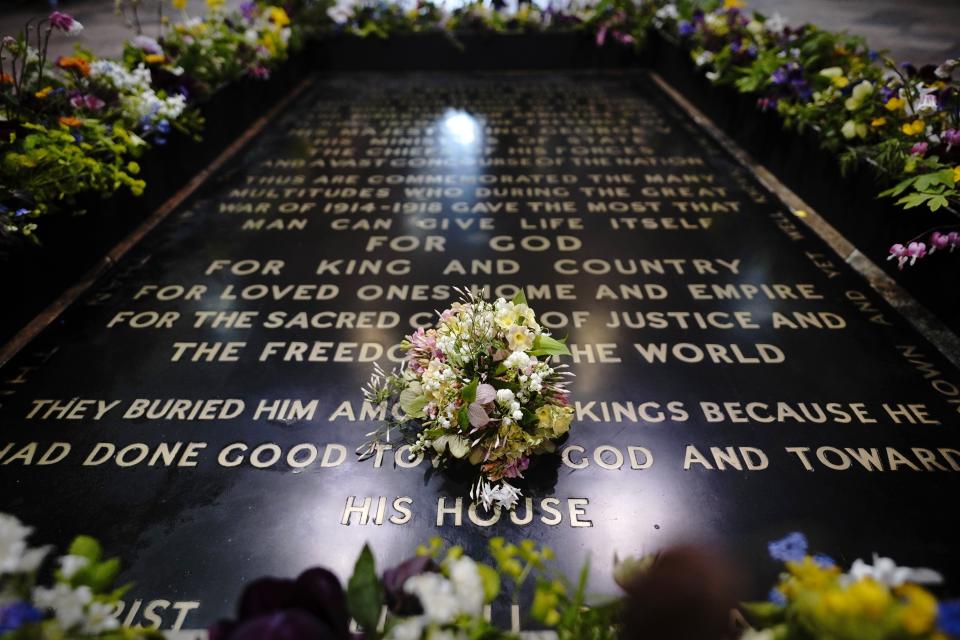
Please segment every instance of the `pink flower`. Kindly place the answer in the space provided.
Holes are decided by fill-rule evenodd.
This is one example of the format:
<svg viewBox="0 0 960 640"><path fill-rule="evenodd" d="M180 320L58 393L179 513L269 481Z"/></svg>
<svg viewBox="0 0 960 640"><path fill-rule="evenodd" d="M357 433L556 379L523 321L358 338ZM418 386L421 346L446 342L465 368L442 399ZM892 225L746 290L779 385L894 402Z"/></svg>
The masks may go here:
<svg viewBox="0 0 960 640"><path fill-rule="evenodd" d="M60 30L70 35L74 35L83 29L83 25L68 14L58 11L54 11L49 15L48 19L52 28Z"/></svg>
<svg viewBox="0 0 960 640"><path fill-rule="evenodd" d="M530 461L528 457L523 457L514 461L513 461L503 469L503 477L514 478L522 477L522 474L529 466Z"/></svg>
<svg viewBox="0 0 960 640"><path fill-rule="evenodd" d="M927 151L929 146L927 142L918 142L912 146L910 153L913 155L921 156L925 155Z"/></svg>
<svg viewBox="0 0 960 640"><path fill-rule="evenodd" d="M935 231L931 234L930 241L931 247L929 252L931 255L938 250L942 250L948 248L950 245L950 241L948 236Z"/></svg>

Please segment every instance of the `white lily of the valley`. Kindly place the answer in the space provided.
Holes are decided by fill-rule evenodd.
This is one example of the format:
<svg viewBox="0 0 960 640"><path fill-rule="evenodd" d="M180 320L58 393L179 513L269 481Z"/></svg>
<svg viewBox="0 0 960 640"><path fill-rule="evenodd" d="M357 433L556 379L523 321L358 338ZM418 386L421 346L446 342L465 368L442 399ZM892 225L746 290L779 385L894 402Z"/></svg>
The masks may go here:
<svg viewBox="0 0 960 640"><path fill-rule="evenodd" d="M898 587L906 583L912 583L922 585L935 585L944 582L941 574L929 568L914 568L897 565L891 558L886 558L874 553L872 566L861 559L854 561L848 573L843 576L841 582L848 584L866 578L872 579L879 583L892 588Z"/></svg>

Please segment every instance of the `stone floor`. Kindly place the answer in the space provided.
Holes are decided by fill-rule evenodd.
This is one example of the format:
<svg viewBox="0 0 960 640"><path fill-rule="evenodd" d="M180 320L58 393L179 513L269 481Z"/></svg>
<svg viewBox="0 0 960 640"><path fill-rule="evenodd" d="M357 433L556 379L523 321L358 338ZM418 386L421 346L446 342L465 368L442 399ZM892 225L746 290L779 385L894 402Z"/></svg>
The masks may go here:
<svg viewBox="0 0 960 640"><path fill-rule="evenodd" d="M825 28L842 29L865 36L874 48L890 50L896 60L918 63L935 62L960 55L960 1L938 0L805 0L748 0L751 7L770 13L778 11L793 22L811 21ZM58 6L72 14L85 25L85 31L75 40L57 39L52 44L54 55L68 53L76 42L102 55L114 55L119 53L123 39L131 32L122 19L113 13L114 0L61 0ZM43 15L57 1L27 0L20 2L0 1L0 34L15 32L29 17ZM156 34L155 0L145 0L144 31L149 35ZM190 0L187 12L196 14L202 11L203 0ZM241 0L230 0L230 4L238 5Z"/></svg>
<svg viewBox="0 0 960 640"><path fill-rule="evenodd" d="M811 0L747 0L749 6L762 12L772 13L778 11L791 23L812 22L824 28L848 31L865 37L872 47L889 51L897 61L912 61L917 64L941 62L945 59L960 56L960 2L953 0Z"/></svg>
<svg viewBox="0 0 960 640"><path fill-rule="evenodd" d="M134 30L123 17L115 13L113 0L29 0L18 2L0 1L0 34L11 34L21 29L28 19L43 17L54 7L70 14L84 25L84 30L75 37L60 36L51 39L50 50L53 58L71 53L77 44L102 56L116 57L120 55L123 42L133 34ZM143 33L150 36L156 36L158 32L157 0L140 0L144 8L140 14L140 20ZM204 11L204 0L188 0L186 15L202 15ZM181 12L172 8L168 0L163 0L165 14L175 20L179 19ZM228 0L228 6L240 5L241 0Z"/></svg>

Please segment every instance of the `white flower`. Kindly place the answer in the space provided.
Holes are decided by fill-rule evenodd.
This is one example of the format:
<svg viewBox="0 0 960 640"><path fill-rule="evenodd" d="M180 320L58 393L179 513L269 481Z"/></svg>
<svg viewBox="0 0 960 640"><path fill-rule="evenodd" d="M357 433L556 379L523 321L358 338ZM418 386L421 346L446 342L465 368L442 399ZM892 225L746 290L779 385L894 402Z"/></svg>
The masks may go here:
<svg viewBox="0 0 960 640"><path fill-rule="evenodd" d="M120 625L119 621L114 615L115 607L110 604L99 602L92 602L87 607L86 618L83 628L84 633L90 635L97 635L117 629Z"/></svg>
<svg viewBox="0 0 960 640"><path fill-rule="evenodd" d="M424 626L423 618L420 616L416 616L404 619L394 626L386 636L390 640L419 640Z"/></svg>
<svg viewBox="0 0 960 640"><path fill-rule="evenodd" d="M514 395L513 391L507 388L497 389L496 396L496 401L500 404L504 405L508 405L513 402L515 396Z"/></svg>
<svg viewBox="0 0 960 640"><path fill-rule="evenodd" d="M452 583L440 574L428 572L408 578L404 585L404 591L417 597L423 607L425 620L432 623L445 624L451 622L460 611L460 605Z"/></svg>
<svg viewBox="0 0 960 640"><path fill-rule="evenodd" d="M509 369L526 369L530 363L530 357L523 351L513 351L504 362L504 366Z"/></svg>
<svg viewBox="0 0 960 640"><path fill-rule="evenodd" d="M497 501L499 494L490 482L484 481L479 491L478 498L486 511L490 511L495 501Z"/></svg>
<svg viewBox="0 0 960 640"><path fill-rule="evenodd" d="M521 494L520 490L504 481L497 489L497 500L499 505L509 511L518 503Z"/></svg>
<svg viewBox="0 0 960 640"><path fill-rule="evenodd" d="M920 114L927 114L935 112L938 110L938 105L936 96L931 93L926 94L921 96L917 104L916 111Z"/></svg>
<svg viewBox="0 0 960 640"><path fill-rule="evenodd" d="M65 583L58 583L52 588L38 587L34 589L33 596L34 603L38 608L52 610L59 625L65 630L70 630L81 625L86 621L85 606L91 602L93 598L92 590L87 586L82 586L75 589Z"/></svg>
<svg viewBox="0 0 960 640"><path fill-rule="evenodd" d="M741 636L741 640L774 640L775 636L773 630L769 629L765 629L760 631L750 628Z"/></svg>
<svg viewBox="0 0 960 640"><path fill-rule="evenodd" d="M349 20L353 13L355 8L359 3L355 0L337 0L336 4L327 11L328 16L335 22L339 24L344 24Z"/></svg>
<svg viewBox="0 0 960 640"><path fill-rule="evenodd" d="M66 555L59 558L60 570L65 579L69 580L72 579L77 572L89 565L89 559L83 556L71 555Z"/></svg>
<svg viewBox="0 0 960 640"><path fill-rule="evenodd" d="M448 569L449 577L459 600L462 611L472 616L477 616L481 614L484 602L484 591L482 579L475 563L471 558L464 556L448 562Z"/></svg>
<svg viewBox="0 0 960 640"><path fill-rule="evenodd" d="M671 19L677 19L679 16L678 10L675 4L670 3L665 5L659 9L656 13L656 17L662 20Z"/></svg>
<svg viewBox="0 0 960 640"><path fill-rule="evenodd" d="M713 60L714 56L712 52L704 50L696 56L694 60L696 65L701 67L707 64Z"/></svg>
<svg viewBox="0 0 960 640"><path fill-rule="evenodd" d="M36 571L48 552L48 548L28 548L26 540L33 530L21 523L19 519L11 515L0 513L0 574L11 573L28 573Z"/></svg>
<svg viewBox="0 0 960 640"><path fill-rule="evenodd" d="M787 19L779 13L775 13L767 19L764 24L768 31L778 33L782 31L787 25Z"/></svg>
<svg viewBox="0 0 960 640"><path fill-rule="evenodd" d="M921 585L935 585L943 582L943 576L930 568L914 568L898 566L892 559L881 557L877 554L873 555L873 565L868 564L859 558L853 563L849 572L841 578L843 582L848 584L866 578L870 578L891 588L899 587L905 583L913 583Z"/></svg>

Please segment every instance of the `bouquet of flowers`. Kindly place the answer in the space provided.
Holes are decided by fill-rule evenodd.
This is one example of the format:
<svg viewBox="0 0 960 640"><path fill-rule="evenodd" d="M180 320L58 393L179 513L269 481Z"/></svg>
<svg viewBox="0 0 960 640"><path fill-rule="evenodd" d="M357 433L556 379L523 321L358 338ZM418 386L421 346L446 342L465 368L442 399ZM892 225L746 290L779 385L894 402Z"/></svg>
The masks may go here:
<svg viewBox="0 0 960 640"><path fill-rule="evenodd" d="M960 601L941 602L922 585L936 585L943 581L941 575L932 569L897 566L893 560L875 555L872 564L857 559L846 573L829 556L809 554L806 536L797 531L769 545L770 556L785 563L785 570L767 602L747 604L745 608L749 618L758 629L747 633L742 640L806 639L831 638L837 640L857 640L862 639L891 640L903 638L938 640L960 637Z"/></svg>
<svg viewBox="0 0 960 640"><path fill-rule="evenodd" d="M410 451L415 454L433 452L436 465L452 459L461 459L481 468L481 474L469 493L489 510L493 505L513 509L521 492L507 481L521 477L535 454L554 451L554 441L568 432L574 414L567 401L570 372L546 360L552 356L570 355L564 343L553 338L539 325L522 292L511 301L499 298L492 303L462 291L462 300L440 314L435 328L419 329L400 344L406 355L402 366L388 375L378 368L364 391L365 398L374 405L391 404L387 425L367 435L373 439L357 450L363 459L373 454L382 440L388 440L392 427L413 425L415 438ZM399 404L400 412L392 411Z"/></svg>
<svg viewBox="0 0 960 640"><path fill-rule="evenodd" d="M33 529L24 525L15 516L0 513L0 637L4 640L28 640L81 638L107 640L159 639L163 636L154 630L123 628L114 614L118 602L128 587L114 588L114 582L121 568L118 558L103 559L99 542L87 536L79 536L73 541L67 554L59 558L53 585L49 587L37 585L37 574L49 552L49 547L29 547L27 540Z"/></svg>

